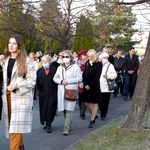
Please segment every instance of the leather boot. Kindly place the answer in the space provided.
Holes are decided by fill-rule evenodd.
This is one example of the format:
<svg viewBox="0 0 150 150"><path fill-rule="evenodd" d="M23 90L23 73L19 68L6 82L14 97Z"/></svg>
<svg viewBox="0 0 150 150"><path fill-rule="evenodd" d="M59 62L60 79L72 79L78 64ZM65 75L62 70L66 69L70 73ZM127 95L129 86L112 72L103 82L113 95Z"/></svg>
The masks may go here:
<svg viewBox="0 0 150 150"><path fill-rule="evenodd" d="M90 120L89 128L93 128L95 123L95 120L92 121Z"/></svg>
<svg viewBox="0 0 150 150"><path fill-rule="evenodd" d="M19 145L19 150L25 150L25 149L24 145L20 146Z"/></svg>

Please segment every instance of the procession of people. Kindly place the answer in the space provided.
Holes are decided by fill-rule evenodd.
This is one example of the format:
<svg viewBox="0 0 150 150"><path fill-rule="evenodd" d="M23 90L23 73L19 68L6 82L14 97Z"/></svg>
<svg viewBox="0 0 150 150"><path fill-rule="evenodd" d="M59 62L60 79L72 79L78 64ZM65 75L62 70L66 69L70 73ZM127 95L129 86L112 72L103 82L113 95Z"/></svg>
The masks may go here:
<svg viewBox="0 0 150 150"><path fill-rule="evenodd" d="M86 110L90 112L91 116L87 128L94 128L97 118L100 116L101 121L105 121L109 110L109 103L111 95L115 98L119 95L126 101L132 99L136 83L139 63L138 57L135 53L135 50L132 46L128 54L124 57L122 57L122 50L117 50L114 56L109 53L109 47L104 47L101 52L96 52L96 50L92 49L87 50L83 49L77 51L65 50L61 51L58 55L51 50L48 54L43 55L39 50L37 53L31 52L28 56L26 51L22 36L15 33L8 41L8 45L6 47L3 59L0 65L0 120L4 118L5 126L5 131L6 137L10 138L10 150L25 150L23 134L31 132L33 101L39 99L39 111L40 121L47 134L52 132L51 126L58 112L63 112L64 116L64 126L62 127L63 135L69 135L71 130L73 130L73 113L77 104L79 104L79 116L83 121L86 117ZM108 79L115 81L117 86L113 89L109 89ZM2 114L2 108L4 113Z"/></svg>

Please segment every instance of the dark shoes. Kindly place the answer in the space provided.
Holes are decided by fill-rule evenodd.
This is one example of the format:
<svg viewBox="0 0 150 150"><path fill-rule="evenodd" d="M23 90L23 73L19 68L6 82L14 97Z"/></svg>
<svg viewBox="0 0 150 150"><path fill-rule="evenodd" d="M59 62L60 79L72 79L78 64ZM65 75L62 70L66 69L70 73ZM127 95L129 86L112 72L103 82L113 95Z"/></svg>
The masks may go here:
<svg viewBox="0 0 150 150"><path fill-rule="evenodd" d="M91 128L93 128L96 120L98 118L97 114L92 122L90 119L90 123L88 127Z"/></svg>
<svg viewBox="0 0 150 150"><path fill-rule="evenodd" d="M46 129L47 126L44 126L43 129Z"/></svg>
<svg viewBox="0 0 150 150"><path fill-rule="evenodd" d="M83 120L85 120L85 116L84 115L80 115L80 118Z"/></svg>
<svg viewBox="0 0 150 150"><path fill-rule="evenodd" d="M19 150L25 150L25 149L24 145L20 146L19 145Z"/></svg>
<svg viewBox="0 0 150 150"><path fill-rule="evenodd" d="M125 96L122 98L126 101L127 101L127 97Z"/></svg>
<svg viewBox="0 0 150 150"><path fill-rule="evenodd" d="M51 130L51 126L47 126L46 128L46 132L49 133L53 132Z"/></svg>
<svg viewBox="0 0 150 150"><path fill-rule="evenodd" d="M88 128L93 128L95 123L95 120L91 121L90 119L90 123Z"/></svg>
<svg viewBox="0 0 150 150"><path fill-rule="evenodd" d="M105 117L101 117L101 121L105 121Z"/></svg>

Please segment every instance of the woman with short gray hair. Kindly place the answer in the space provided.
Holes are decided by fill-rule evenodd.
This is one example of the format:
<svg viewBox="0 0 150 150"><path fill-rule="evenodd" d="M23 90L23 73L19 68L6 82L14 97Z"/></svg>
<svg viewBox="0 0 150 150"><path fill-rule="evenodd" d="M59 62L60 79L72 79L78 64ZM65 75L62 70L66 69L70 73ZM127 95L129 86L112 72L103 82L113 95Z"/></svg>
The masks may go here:
<svg viewBox="0 0 150 150"><path fill-rule="evenodd" d="M39 89L39 102L40 120L42 125L46 125L44 127L45 130L46 128L46 132L49 133L51 132L51 125L54 119L56 113L57 103L57 84L54 83L53 78L54 75L56 71L56 67L52 66L51 64L51 60L52 60L50 56L46 55L45 55L41 58L42 64L42 68L40 68L37 72L37 78L36 82Z"/></svg>

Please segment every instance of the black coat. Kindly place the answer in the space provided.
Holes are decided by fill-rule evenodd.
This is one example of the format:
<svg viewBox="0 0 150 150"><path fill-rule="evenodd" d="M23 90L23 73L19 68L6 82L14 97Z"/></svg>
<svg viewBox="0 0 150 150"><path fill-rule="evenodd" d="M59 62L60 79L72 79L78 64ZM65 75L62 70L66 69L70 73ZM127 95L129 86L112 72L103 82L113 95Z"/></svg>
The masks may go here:
<svg viewBox="0 0 150 150"><path fill-rule="evenodd" d="M123 64L124 66L124 59L125 58L121 57L120 58L114 57L114 64L115 70L119 72L120 71L122 71L123 73L124 68Z"/></svg>
<svg viewBox="0 0 150 150"><path fill-rule="evenodd" d="M108 61L112 64L114 65L114 56L109 54Z"/></svg>
<svg viewBox="0 0 150 150"><path fill-rule="evenodd" d="M138 56L137 55L133 55L132 59L131 59L129 54L128 53L125 57L124 62L124 68L126 73L128 73L129 70L133 70L135 74L136 72L137 74L138 68Z"/></svg>
<svg viewBox="0 0 150 150"><path fill-rule="evenodd" d="M47 76L43 67L38 70L37 73L37 85L39 89L39 104L40 118L41 124L44 125L44 121L48 122L50 124L52 122L53 122L56 112L57 106L57 84L53 82L53 77L55 74L57 68L53 66L51 66L48 74Z"/></svg>
<svg viewBox="0 0 150 150"><path fill-rule="evenodd" d="M97 103L101 101L100 83L100 81L99 81L102 70L102 64L99 62L94 62L92 66L91 66L89 62L87 62L87 63L84 70L83 75L83 82L84 86L83 91L83 101L86 102L93 103ZM90 89L91 90L86 90L85 87L87 85L89 85Z"/></svg>
<svg viewBox="0 0 150 150"><path fill-rule="evenodd" d="M2 66L0 64L0 119L1 121L2 109L2 96L1 98L2 94L2 89L3 75Z"/></svg>

